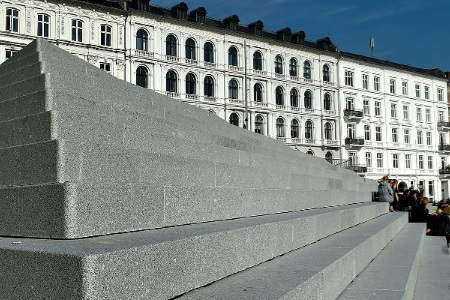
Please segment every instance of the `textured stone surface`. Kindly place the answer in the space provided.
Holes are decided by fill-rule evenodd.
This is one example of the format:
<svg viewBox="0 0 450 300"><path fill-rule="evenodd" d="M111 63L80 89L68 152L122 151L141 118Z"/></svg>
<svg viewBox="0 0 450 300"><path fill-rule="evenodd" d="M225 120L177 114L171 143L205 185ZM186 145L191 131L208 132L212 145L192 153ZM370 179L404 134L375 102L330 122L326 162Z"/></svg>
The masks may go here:
<svg viewBox="0 0 450 300"><path fill-rule="evenodd" d="M377 253L364 253L358 250L368 243L372 244L377 243L382 249L390 241L407 222L407 214L388 214L368 222L333 235L308 246L289 253L283 256L233 275L223 279L203 288L186 293L178 299L271 299L335 299L356 276L355 266L358 255L365 255L370 257L368 261L374 258ZM337 241L346 241L341 243Z"/></svg>
<svg viewBox="0 0 450 300"><path fill-rule="evenodd" d="M41 221L28 222L42 228L34 228L32 237L40 231L42 237L55 236L56 232L65 233L60 238L72 238L123 232L222 219L227 219L370 201L370 191L376 187L350 171L334 167L322 159L294 151L278 141L233 126L206 111L117 79L103 71L42 40L37 40L0 66L0 78L4 78L0 88L0 188L11 186L29 192L25 187L51 184L68 183L71 189L57 200L54 195L48 195L52 202L59 201L64 211L64 218L60 220L66 230L52 230ZM24 215L46 215L47 205L24 207L20 200L9 204L7 209L14 214L8 220L21 219L15 215L24 208ZM26 235L29 230L21 232L17 229L9 233L3 229L6 235ZM100 214L101 209L107 212L120 212L112 223L110 213ZM129 203L134 208L124 209L125 203ZM14 224L7 224L2 228L14 228ZM86 221L83 212L93 218ZM139 212L133 215L127 210Z"/></svg>
<svg viewBox="0 0 450 300"><path fill-rule="evenodd" d="M373 261L346 289L339 297L338 300L351 299L412 299L417 278L418 271L424 243L426 224L408 224L398 235L393 241L389 243L377 257ZM362 296L367 293L367 297Z"/></svg>
<svg viewBox="0 0 450 300"><path fill-rule="evenodd" d="M306 269L329 274L327 280L340 270L335 268L342 264L345 270L349 266L344 262L335 262L333 258L343 254L344 249L350 253L345 259L351 259L353 267L354 255L351 242L346 247L334 246L332 242L323 246L312 244L319 239L324 243L327 234L341 232L328 238L335 240L347 231L340 232L343 228L334 225L332 232L322 232L316 225L325 217L337 220L338 225L343 211L350 211L356 215L368 207L372 207L372 215L366 215L369 222L359 226L371 228L347 234L356 238L351 241L361 244L376 232L386 226L400 227L402 215L384 215L377 218L376 212L381 203L367 203L354 205L313 210L191 225L74 240L60 240L5 238L0 239L0 259L8 260L8 266L0 277L0 286L13 285L19 290L15 299L37 299L36 294L46 299L57 299L61 289L68 295L66 299L73 299L70 290L76 295L82 290L86 299L167 299L225 277L309 244L313 248L302 257L311 265ZM74 277L62 285L61 280L68 277ZM58 267L59 263L64 266L65 260L70 268ZM38 278L46 270L50 271L48 275ZM44 262L54 256L54 262L48 263ZM308 260L309 255L314 255L316 260ZM52 282L53 277L62 278ZM387 241L377 239L381 244ZM35 284L43 279L42 284ZM27 276L20 277L27 272ZM15 272L18 267L21 271Z"/></svg>

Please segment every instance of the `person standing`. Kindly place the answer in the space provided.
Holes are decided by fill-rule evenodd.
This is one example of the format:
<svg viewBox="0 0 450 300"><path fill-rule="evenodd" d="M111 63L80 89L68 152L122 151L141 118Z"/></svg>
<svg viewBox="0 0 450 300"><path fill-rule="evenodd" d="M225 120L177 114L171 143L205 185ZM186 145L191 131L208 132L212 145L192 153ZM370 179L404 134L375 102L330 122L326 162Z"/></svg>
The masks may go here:
<svg viewBox="0 0 450 300"><path fill-rule="evenodd" d="M393 197L393 191L389 182L389 177L387 176L383 176L378 186L378 200L381 202L393 202L394 198Z"/></svg>

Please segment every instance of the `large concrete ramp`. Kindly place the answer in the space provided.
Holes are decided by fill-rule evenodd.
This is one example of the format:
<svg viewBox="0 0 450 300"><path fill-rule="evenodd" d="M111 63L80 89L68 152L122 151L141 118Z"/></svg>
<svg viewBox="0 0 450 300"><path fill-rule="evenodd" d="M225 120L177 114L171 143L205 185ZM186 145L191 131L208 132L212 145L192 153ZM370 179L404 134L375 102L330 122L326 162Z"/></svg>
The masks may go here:
<svg viewBox="0 0 450 300"><path fill-rule="evenodd" d="M231 125L209 112L122 81L43 40L36 40L0 66L0 237L0 287L0 299L169 299L206 285L380 216L388 212L386 204L369 202L376 183L361 178L352 172L332 165L322 159L294 151L278 141ZM382 243L387 243L397 231L380 225L381 230L387 230ZM404 218L391 218L392 224L404 224Z"/></svg>

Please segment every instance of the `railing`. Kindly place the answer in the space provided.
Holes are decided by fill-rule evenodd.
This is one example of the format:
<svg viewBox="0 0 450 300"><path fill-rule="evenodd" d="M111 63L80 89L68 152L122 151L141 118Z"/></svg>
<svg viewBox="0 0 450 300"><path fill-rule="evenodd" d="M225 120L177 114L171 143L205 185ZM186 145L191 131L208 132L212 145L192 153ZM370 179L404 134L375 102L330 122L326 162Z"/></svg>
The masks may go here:
<svg viewBox="0 0 450 300"><path fill-rule="evenodd" d="M439 172L440 175L450 175L450 169L448 168L443 168L445 169L440 169Z"/></svg>
<svg viewBox="0 0 450 300"><path fill-rule="evenodd" d="M263 75L263 76L267 75L267 72L266 71L253 69L252 72L255 74L259 75Z"/></svg>
<svg viewBox="0 0 450 300"><path fill-rule="evenodd" d="M364 115L362 110L346 109L344 111L344 116L349 117L353 117L362 118L363 116Z"/></svg>
<svg viewBox="0 0 450 300"><path fill-rule="evenodd" d="M440 127L449 127L450 129L450 122L444 121L438 121L437 126Z"/></svg>
<svg viewBox="0 0 450 300"><path fill-rule="evenodd" d="M345 140L345 145L356 145L363 146L365 145L365 141L364 138L353 138L347 137Z"/></svg>
<svg viewBox="0 0 450 300"><path fill-rule="evenodd" d="M450 151L450 145L446 144L440 144L438 147L439 151Z"/></svg>
<svg viewBox="0 0 450 300"><path fill-rule="evenodd" d="M325 159L329 162L335 166L336 166L351 170L357 173L367 173L367 167L363 165L357 164L354 163L352 159L346 159L348 160L340 159Z"/></svg>
<svg viewBox="0 0 450 300"><path fill-rule="evenodd" d="M268 107L268 103L261 102L257 101L254 101L252 102L254 106L257 106Z"/></svg>
<svg viewBox="0 0 450 300"><path fill-rule="evenodd" d="M197 64L198 63L197 60L196 60L185 58L185 63L190 64Z"/></svg>
<svg viewBox="0 0 450 300"><path fill-rule="evenodd" d="M170 61L177 62L179 61L179 57L168 55L166 55L166 60Z"/></svg>
<svg viewBox="0 0 450 300"><path fill-rule="evenodd" d="M145 50L141 50L135 49L137 50L134 50L135 55L143 57L154 57L154 53L153 52L143 51Z"/></svg>
<svg viewBox="0 0 450 300"><path fill-rule="evenodd" d="M245 68L236 66L230 65L229 65L229 70L236 71L244 71L242 70Z"/></svg>
<svg viewBox="0 0 450 300"><path fill-rule="evenodd" d="M205 67L215 68L216 67L216 63L208 62L205 61L204 64Z"/></svg>
<svg viewBox="0 0 450 300"><path fill-rule="evenodd" d="M181 95L177 92L166 92L166 95L170 97L178 97Z"/></svg>
<svg viewBox="0 0 450 300"><path fill-rule="evenodd" d="M275 73L275 78L281 79L285 79L285 75L283 74L281 74Z"/></svg>

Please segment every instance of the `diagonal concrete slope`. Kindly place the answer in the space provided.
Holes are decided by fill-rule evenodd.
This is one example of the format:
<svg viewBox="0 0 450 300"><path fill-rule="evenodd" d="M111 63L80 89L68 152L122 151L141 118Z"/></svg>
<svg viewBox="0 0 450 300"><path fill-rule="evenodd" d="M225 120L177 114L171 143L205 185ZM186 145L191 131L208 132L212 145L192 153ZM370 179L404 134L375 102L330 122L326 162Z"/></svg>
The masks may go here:
<svg viewBox="0 0 450 300"><path fill-rule="evenodd" d="M322 159L296 152L275 140L233 126L206 111L120 80L43 40L36 40L0 66L0 235L68 239L252 216L371 201L371 193L375 186L373 182L366 181L350 171L334 167Z"/></svg>

